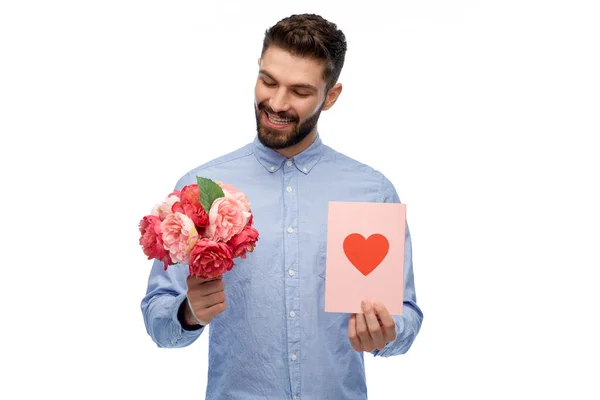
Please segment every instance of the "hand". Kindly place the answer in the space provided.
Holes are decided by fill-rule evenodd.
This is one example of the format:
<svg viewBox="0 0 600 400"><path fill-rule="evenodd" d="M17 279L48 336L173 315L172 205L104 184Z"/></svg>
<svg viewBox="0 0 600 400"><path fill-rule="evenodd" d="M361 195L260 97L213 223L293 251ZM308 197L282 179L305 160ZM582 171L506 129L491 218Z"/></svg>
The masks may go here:
<svg viewBox="0 0 600 400"><path fill-rule="evenodd" d="M188 305L185 309L185 316L186 322L190 325L208 325L215 316L223 312L226 308L224 286L222 277L211 279L203 279L191 276L186 279L188 288L187 297L187 301Z"/></svg>
<svg viewBox="0 0 600 400"><path fill-rule="evenodd" d="M395 322L384 305L376 303L374 305L367 301L363 301L362 304L363 313L353 314L350 316L348 326L348 336L354 350L359 351L371 352L376 349L382 350L386 344L396 339L396 329Z"/></svg>

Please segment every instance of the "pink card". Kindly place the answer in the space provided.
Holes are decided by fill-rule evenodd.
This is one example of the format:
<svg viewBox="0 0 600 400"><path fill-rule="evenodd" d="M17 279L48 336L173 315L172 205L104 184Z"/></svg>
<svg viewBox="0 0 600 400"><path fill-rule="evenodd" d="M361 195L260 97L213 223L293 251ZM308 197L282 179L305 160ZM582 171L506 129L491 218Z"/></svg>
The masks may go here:
<svg viewBox="0 0 600 400"><path fill-rule="evenodd" d="M383 303L392 315L402 315L403 304L404 250L405 241L406 205L397 203L333 202L329 202L326 267L325 312L362 313L361 302L364 299Z"/></svg>

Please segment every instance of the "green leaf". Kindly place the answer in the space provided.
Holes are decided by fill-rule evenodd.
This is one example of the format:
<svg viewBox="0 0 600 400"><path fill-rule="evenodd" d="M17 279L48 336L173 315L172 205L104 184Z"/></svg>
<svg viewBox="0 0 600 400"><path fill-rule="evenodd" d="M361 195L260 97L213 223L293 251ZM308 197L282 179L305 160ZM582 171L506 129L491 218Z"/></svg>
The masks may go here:
<svg viewBox="0 0 600 400"><path fill-rule="evenodd" d="M213 202L218 198L224 197L224 193L220 186L216 183L210 179L201 177L197 177L197 181L200 194L200 202L206 213L209 213L210 208Z"/></svg>

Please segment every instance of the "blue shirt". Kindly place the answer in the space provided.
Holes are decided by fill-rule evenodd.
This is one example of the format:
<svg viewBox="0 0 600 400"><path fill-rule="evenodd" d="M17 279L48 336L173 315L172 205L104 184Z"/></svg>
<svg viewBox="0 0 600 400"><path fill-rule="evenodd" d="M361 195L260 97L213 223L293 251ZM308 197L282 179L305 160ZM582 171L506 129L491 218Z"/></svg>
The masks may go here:
<svg viewBox="0 0 600 400"><path fill-rule="evenodd" d="M311 146L303 152L289 159L262 145L257 139L241 148L204 164L189 172L178 181L176 189L196 182L196 175L234 185L248 196L254 216L254 224L260 235L255 250L244 259L237 258L233 269L223 275L228 308L212 320L209 326L209 369L206 399L262 400L266 399L339 400L367 400L363 353L353 350L348 338L348 314L324 312L325 268L328 201L400 202L394 186L383 174L330 148L318 136ZM154 261L148 283L147 295L142 300L141 307L148 334L159 347L176 348L191 345L206 330L185 330L178 321L177 311L186 298L187 265L170 266L165 272L162 262ZM386 357L405 353L411 346L421 326L423 315L416 303L412 261L411 235L406 225L404 293L403 316L394 316L398 338L380 351L372 351L375 356Z"/></svg>

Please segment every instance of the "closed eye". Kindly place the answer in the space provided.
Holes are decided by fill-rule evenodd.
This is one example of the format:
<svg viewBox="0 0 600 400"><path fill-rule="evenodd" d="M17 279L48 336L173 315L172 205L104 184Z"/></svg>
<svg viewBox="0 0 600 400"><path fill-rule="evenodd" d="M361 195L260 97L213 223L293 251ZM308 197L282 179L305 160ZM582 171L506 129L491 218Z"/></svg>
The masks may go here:
<svg viewBox="0 0 600 400"><path fill-rule="evenodd" d="M271 88L277 86L277 84L276 83L268 82L264 79L261 79L262 82L264 86ZM301 98L305 98L311 95L310 93L305 93L299 92L295 90L294 93L297 96Z"/></svg>

